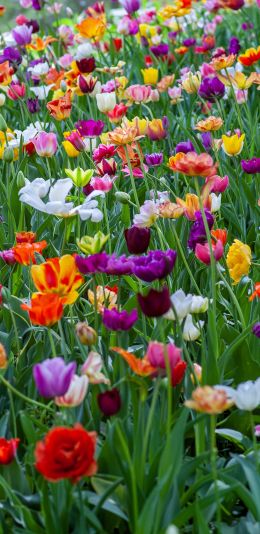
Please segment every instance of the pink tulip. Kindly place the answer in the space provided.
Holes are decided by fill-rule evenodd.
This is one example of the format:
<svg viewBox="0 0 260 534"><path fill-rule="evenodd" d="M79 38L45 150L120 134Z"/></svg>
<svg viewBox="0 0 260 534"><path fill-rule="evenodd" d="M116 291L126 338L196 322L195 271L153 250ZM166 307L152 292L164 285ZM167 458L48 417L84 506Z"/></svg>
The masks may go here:
<svg viewBox="0 0 260 534"><path fill-rule="evenodd" d="M146 102L150 100L152 91L151 87L149 86L141 85L137 84L129 87L125 92L126 96L131 100L137 103Z"/></svg>
<svg viewBox="0 0 260 534"><path fill-rule="evenodd" d="M206 178L207 190L209 187L209 192L217 193L221 193L225 191L229 185L229 178L226 174L223 178L217 175L213 175L215 176L208 177Z"/></svg>
<svg viewBox="0 0 260 534"><path fill-rule="evenodd" d="M7 93L9 98L14 101L24 97L26 92L26 88L25 84L12 82L9 87Z"/></svg>
<svg viewBox="0 0 260 534"><path fill-rule="evenodd" d="M198 242L195 248L195 254L198 259L203 263L204 263L208 265L210 264L210 253L209 244L207 243L202 244ZM217 261L222 257L224 252L224 248L223 244L221 240L217 240L217 242L212 244L213 255L216 261Z"/></svg>
<svg viewBox="0 0 260 534"><path fill-rule="evenodd" d="M42 157L52 157L55 153L58 147L57 138L55 133L51 133L43 132L43 131L38 133L36 137L32 141L35 147L35 149L38 155Z"/></svg>

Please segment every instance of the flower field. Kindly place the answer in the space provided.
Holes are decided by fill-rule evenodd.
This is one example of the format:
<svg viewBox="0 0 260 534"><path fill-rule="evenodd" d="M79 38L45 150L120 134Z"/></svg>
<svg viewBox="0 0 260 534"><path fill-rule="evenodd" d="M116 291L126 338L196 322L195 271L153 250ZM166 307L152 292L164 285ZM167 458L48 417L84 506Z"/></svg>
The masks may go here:
<svg viewBox="0 0 260 534"><path fill-rule="evenodd" d="M260 534L260 320L259 316L260 96L260 0L174 0L169 2L129 0L103 2L54 2L50 0L19 0L0 6L0 171L0 534L127 534Z"/></svg>

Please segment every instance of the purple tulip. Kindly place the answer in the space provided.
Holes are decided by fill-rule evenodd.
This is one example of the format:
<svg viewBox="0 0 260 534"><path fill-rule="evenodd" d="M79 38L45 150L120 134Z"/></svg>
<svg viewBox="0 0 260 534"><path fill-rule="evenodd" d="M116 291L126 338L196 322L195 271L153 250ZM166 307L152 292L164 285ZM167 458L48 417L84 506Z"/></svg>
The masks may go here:
<svg viewBox="0 0 260 534"><path fill-rule="evenodd" d="M147 295L141 295L139 292L137 296L140 307L143 313L148 317L158 317L163 315L167 313L171 307L171 303L169 291L167 287L168 286L164 286L162 290L158 291L154 289L150 289Z"/></svg>
<svg viewBox="0 0 260 534"><path fill-rule="evenodd" d="M96 121L92 119L88 119L90 120L84 121L85 120L79 121L75 125L79 132L82 137L93 137L93 138L98 136L102 133L104 126L104 122L100 120Z"/></svg>
<svg viewBox="0 0 260 534"><path fill-rule="evenodd" d="M111 390L100 393L99 394L97 398L99 407L103 414L108 417L118 413L121 407L121 398L118 389L114 388Z"/></svg>
<svg viewBox="0 0 260 534"><path fill-rule="evenodd" d="M109 255L105 252L102 253L91 255L84 259L82 256L76 256L76 262L77 266L81 273L86 274L93 274L98 272L117 276L124 275L132 274L133 262L131 258L128 258L124 255L117 257L115 254Z"/></svg>
<svg viewBox="0 0 260 534"><path fill-rule="evenodd" d="M167 55L169 51L169 45L165 43L161 43L157 45L155 45L150 47L151 52L157 57L160 56Z"/></svg>
<svg viewBox="0 0 260 534"><path fill-rule="evenodd" d="M138 319L138 314L136 309L134 309L129 313L124 310L119 312L116 308L110 309L105 308L103 313L102 320L103 324L105 325L107 329L117 331L124 331L129 330Z"/></svg>
<svg viewBox="0 0 260 534"><path fill-rule="evenodd" d="M176 259L177 255L176 251L170 249L166 251L156 250L151 251L145 256L137 257L133 259L134 263L133 274L142 280L146 282L151 282L157 279L161 279L166 277L173 269Z"/></svg>
<svg viewBox="0 0 260 534"><path fill-rule="evenodd" d="M40 395L49 398L57 396L63 396L68 390L74 374L76 370L76 362L71 362L66 365L62 357L56 357L54 358L45 360L41 363L34 365L33 370L33 376Z"/></svg>
<svg viewBox="0 0 260 534"><path fill-rule="evenodd" d="M32 33L36 33L39 32L40 28L38 21L34 19L30 19L32 20L29 20L25 23L28 27L32 27Z"/></svg>
<svg viewBox="0 0 260 534"><path fill-rule="evenodd" d="M241 162L241 166L244 172L248 174L253 174L260 173L260 158L257 158L255 157L249 160L242 160Z"/></svg>
<svg viewBox="0 0 260 534"><path fill-rule="evenodd" d="M234 54L237 55L241 48L238 38L234 37L231 37L229 43L229 54Z"/></svg>
<svg viewBox="0 0 260 534"><path fill-rule="evenodd" d="M217 76L211 77L208 76L203 79L199 88L198 92L201 97L209 101L209 102L213 102L217 99L219 99L223 97L225 93L225 85L219 80Z"/></svg>
<svg viewBox="0 0 260 534"><path fill-rule="evenodd" d="M85 257L78 255L75 257L77 267L82 274L94 274L98 272L103 272L102 270L107 264L107 256L106 252L102 252Z"/></svg>
<svg viewBox="0 0 260 534"><path fill-rule="evenodd" d="M183 45L187 47L191 47L195 45L196 43L196 39L194 38L188 38L183 40Z"/></svg>
<svg viewBox="0 0 260 534"><path fill-rule="evenodd" d="M16 261L14 253L12 249L7 249L9 250L5 250L1 252L0 251L0 256L4 262L8 264L8 265L12 265L16 263Z"/></svg>
<svg viewBox="0 0 260 534"><path fill-rule="evenodd" d="M32 0L32 8L38 11L42 9L43 4L43 0Z"/></svg>
<svg viewBox="0 0 260 534"><path fill-rule="evenodd" d="M201 134L202 143L204 147L204 148L208 153L211 150L212 146L212 137L211 132L206 132Z"/></svg>
<svg viewBox="0 0 260 534"><path fill-rule="evenodd" d="M110 257L109 255L108 258L107 264L104 270L102 271L106 273L106 274L118 276L123 275L127 275L132 274L133 267L133 263L132 258L129 258L124 255L117 257L113 253Z"/></svg>
<svg viewBox="0 0 260 534"><path fill-rule="evenodd" d="M22 57L19 51L14 47L6 47L3 51L2 55L0 55L0 63L2 63L6 61L9 61L10 65L15 68L22 62Z"/></svg>
<svg viewBox="0 0 260 534"><path fill-rule="evenodd" d="M252 333L257 337L260 338L260 322L259 322L255 323L255 324L252 329Z"/></svg>
<svg viewBox="0 0 260 534"><path fill-rule="evenodd" d="M33 113L31 114L37 113L40 109L40 103L37 97L35 98L28 98L26 103L29 113Z"/></svg>
<svg viewBox="0 0 260 534"><path fill-rule="evenodd" d="M32 26L28 27L26 24L22 24L24 25L17 26L13 29L12 34L13 37L16 42L19 46L23 46L31 43L32 32L33 30Z"/></svg>
<svg viewBox="0 0 260 534"><path fill-rule="evenodd" d="M122 6L127 12L129 14L131 14L139 10L141 4L140 0L119 0L119 2Z"/></svg>
<svg viewBox="0 0 260 534"><path fill-rule="evenodd" d="M199 243L204 243L206 240L206 230L202 216L202 214L200 211L196 211L195 214L196 220L191 227L188 242L188 247L193 250L195 250L196 244ZM214 217L211 213L211 212L205 209L205 213L209 229L211 230L213 226L214 222Z"/></svg>
<svg viewBox="0 0 260 534"><path fill-rule="evenodd" d="M146 164L151 167L155 167L161 165L163 161L163 153L153 153L151 154L146 154L145 157Z"/></svg>
<svg viewBox="0 0 260 534"><path fill-rule="evenodd" d="M128 250L132 254L140 254L146 252L149 245L150 239L150 228L141 228L134 225L130 228L125 230L124 234Z"/></svg>
<svg viewBox="0 0 260 534"><path fill-rule="evenodd" d="M183 141L177 144L175 148L175 152L177 153L181 152L186 154L186 153L190 152L194 152L195 150L195 149L191 141L188 139L187 141Z"/></svg>

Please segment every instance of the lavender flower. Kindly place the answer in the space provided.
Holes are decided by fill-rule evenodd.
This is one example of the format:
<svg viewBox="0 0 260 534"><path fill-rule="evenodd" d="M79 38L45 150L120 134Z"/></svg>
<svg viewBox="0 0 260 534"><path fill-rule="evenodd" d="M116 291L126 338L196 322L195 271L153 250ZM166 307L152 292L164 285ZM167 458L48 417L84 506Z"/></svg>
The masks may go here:
<svg viewBox="0 0 260 534"><path fill-rule="evenodd" d="M196 244L199 243L204 243L206 240L206 230L202 216L202 214L200 211L196 211L195 214L196 220L191 227L188 242L188 247L193 250L195 250ZM214 222L214 217L209 210L205 210L205 213L208 225L210 230L212 229Z"/></svg>
<svg viewBox="0 0 260 534"><path fill-rule="evenodd" d="M177 255L176 251L170 249L166 251L156 250L151 251L145 256L133 258L134 265L133 272L137 277L146 282L151 282L157 279L161 279L166 277L172 270L174 266L176 259Z"/></svg>
<svg viewBox="0 0 260 534"><path fill-rule="evenodd" d="M213 102L217 99L219 99L223 97L225 93L225 85L219 80L217 76L212 77L208 76L203 79L199 88L198 92L201 97L209 101L209 102Z"/></svg>
<svg viewBox="0 0 260 534"><path fill-rule="evenodd" d="M68 390L76 369L76 362L72 362L66 365L62 357L57 357L45 360L41 363L34 365L33 370L33 376L40 395L49 398L57 396L63 396Z"/></svg>
<svg viewBox="0 0 260 534"><path fill-rule="evenodd" d="M129 314L126 310L119 311L115 308L111 310L105 308L103 314L102 321L105 326L110 330L119 331L124 331L129 330L138 319L138 314L136 309L133 309Z"/></svg>
<svg viewBox="0 0 260 534"><path fill-rule="evenodd" d="M161 165L163 161L163 153L153 153L151 154L146 154L145 157L146 164L151 167L153 167Z"/></svg>

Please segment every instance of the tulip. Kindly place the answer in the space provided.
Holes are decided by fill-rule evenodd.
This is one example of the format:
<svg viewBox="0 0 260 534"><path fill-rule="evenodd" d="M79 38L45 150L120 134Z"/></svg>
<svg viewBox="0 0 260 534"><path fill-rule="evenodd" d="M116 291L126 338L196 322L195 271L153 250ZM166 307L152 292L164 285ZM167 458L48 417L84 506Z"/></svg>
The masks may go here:
<svg viewBox="0 0 260 534"><path fill-rule="evenodd" d="M227 155L231 157L240 154L243 148L245 136L245 134L238 136L238 134L234 134L236 135L230 136L222 135L223 146L222 144L222 146L224 151Z"/></svg>
<svg viewBox="0 0 260 534"><path fill-rule="evenodd" d="M223 386L216 387L204 386L202 387L198 387L193 391L192 395L192 399L185 402L186 407L190 408L199 412L210 414L217 414L222 413L232 406L234 402L228 398L228 395Z"/></svg>
<svg viewBox="0 0 260 534"><path fill-rule="evenodd" d="M192 315L188 314L185 320L183 328L183 339L186 341L194 341L199 338L201 334L200 330L193 322ZM204 321L200 321L197 323L200 328L204 326Z"/></svg>
<svg viewBox="0 0 260 534"><path fill-rule="evenodd" d="M142 74L143 76L144 84L150 84L154 85L157 83L158 79L159 72L158 69L154 68L148 68L144 69L141 69Z"/></svg>
<svg viewBox="0 0 260 534"><path fill-rule="evenodd" d="M97 399L100 410L102 411L105 416L109 417L119 412L121 407L121 398L118 389L114 388L115 389L109 390L99 394Z"/></svg>
<svg viewBox="0 0 260 534"><path fill-rule="evenodd" d="M165 285L160 292L154 289L150 289L147 295L145 296L138 293L137 298L138 298L138 302L143 313L148 317L158 317L163 315L167 313L171 307L171 302L168 288Z"/></svg>
<svg viewBox="0 0 260 534"><path fill-rule="evenodd" d="M260 322L257 322L252 328L252 333L258 338L260 338Z"/></svg>
<svg viewBox="0 0 260 534"><path fill-rule="evenodd" d="M159 369L164 370L164 375L167 375L166 368L167 370L167 359L169 364L171 373L171 380L172 386L178 385L182 380L184 376L187 365L181 358L181 349L176 347L172 342L166 345L154 341L149 343L145 357L150 363L154 367Z"/></svg>
<svg viewBox="0 0 260 534"><path fill-rule="evenodd" d="M244 382L239 384L236 389L226 386L215 386L220 389L224 389L229 398L239 409L247 411L251 411L258 407L260 403L260 379L258 378L255 382L251 381Z"/></svg>
<svg viewBox="0 0 260 534"><path fill-rule="evenodd" d="M87 346L90 346L96 343L97 339L97 332L85 322L81 322L76 325L76 334L79 339L81 343Z"/></svg>
<svg viewBox="0 0 260 534"><path fill-rule="evenodd" d="M150 229L145 227L141 228L135 225L130 228L126 229L124 233L126 242L129 253L134 254L140 254L146 252L149 245L150 239Z"/></svg>
<svg viewBox="0 0 260 534"><path fill-rule="evenodd" d="M164 278L170 274L174 267L177 256L176 251L170 249L166 251L156 250L152 250L145 256L140 256L133 259L133 274L142 280L147 282L151 282L155 280Z"/></svg>
<svg viewBox="0 0 260 534"><path fill-rule="evenodd" d="M124 310L119 312L116 308L110 309L105 308L103 312L102 321L106 328L110 330L119 331L125 331L131 329L134 324L138 319L138 314L136 309L134 309L129 313Z"/></svg>
<svg viewBox="0 0 260 534"><path fill-rule="evenodd" d="M255 174L260 173L260 158L255 157L249 160L242 160L241 162L241 166L244 172L248 174Z"/></svg>
<svg viewBox="0 0 260 534"><path fill-rule="evenodd" d="M57 151L58 145L57 138L55 133L51 133L43 132L43 131L38 133L35 139L33 139L33 143L36 151L39 156L44 157L52 157L55 153Z"/></svg>
<svg viewBox="0 0 260 534"><path fill-rule="evenodd" d="M89 382L87 376L80 376L74 375L71 381L69 388L66 393L62 396L56 396L54 400L55 404L62 407L75 407L80 405L83 401L86 395L88 387Z"/></svg>
<svg viewBox="0 0 260 534"><path fill-rule="evenodd" d="M20 440L19 438L13 438L9 440L6 439L2 437L0 439L0 465L6 465L10 464L13 460L16 454L16 451L18 447Z"/></svg>
<svg viewBox="0 0 260 534"><path fill-rule="evenodd" d="M116 94L117 93L114 92L110 93L105 93L97 94L96 96L97 106L100 112L106 113L112 110L113 110L116 105Z"/></svg>
<svg viewBox="0 0 260 534"><path fill-rule="evenodd" d="M156 202L148 200L146 200L143 205L140 209L140 213L135 215L133 221L135 226L137 226L140 228L148 228L154 224L159 216L159 206Z"/></svg>
<svg viewBox="0 0 260 534"><path fill-rule="evenodd" d="M202 243L197 243L195 247L195 254L198 259L203 263L209 265L211 260L209 244L208 243L200 244ZM223 244L221 240L217 240L217 242L216 243L212 243L212 249L213 255L216 261L218 261L223 256L224 250Z"/></svg>
<svg viewBox="0 0 260 534"><path fill-rule="evenodd" d="M41 395L48 398L64 395L68 390L76 369L76 362L71 362L66 365L62 357L56 357L51 359L47 359L40 363L33 366L33 376L38 390Z"/></svg>
<svg viewBox="0 0 260 534"><path fill-rule="evenodd" d="M68 177L72 180L75 186L79 187L83 187L87 185L93 176L94 170L92 169L83 170L82 168L78 167L73 170L71 169L65 169L65 172Z"/></svg>
<svg viewBox="0 0 260 534"><path fill-rule="evenodd" d="M110 380L106 378L104 374L100 372L103 366L103 362L101 356L97 352L91 351L90 352L87 359L81 368L81 374L82 374L86 375L89 381L89 383L94 384L98 384L102 383L106 384L110 384Z"/></svg>
<svg viewBox="0 0 260 534"><path fill-rule="evenodd" d="M28 25L24 24L14 28L12 31L12 35L14 39L19 46L24 46L31 43L32 33L33 29L32 26L28 27L26 26Z"/></svg>

